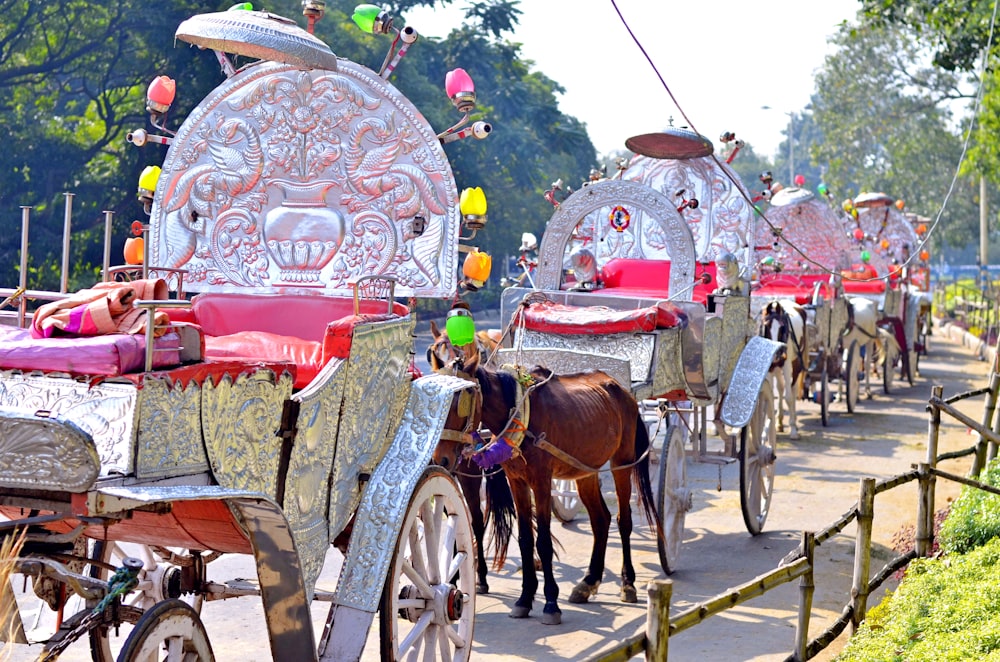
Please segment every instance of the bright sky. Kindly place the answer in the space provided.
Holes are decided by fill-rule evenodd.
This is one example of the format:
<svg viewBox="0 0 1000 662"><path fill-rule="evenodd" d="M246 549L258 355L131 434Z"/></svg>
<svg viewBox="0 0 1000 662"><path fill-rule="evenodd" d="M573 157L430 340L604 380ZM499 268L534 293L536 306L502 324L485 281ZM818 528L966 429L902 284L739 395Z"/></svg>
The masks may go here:
<svg viewBox="0 0 1000 662"><path fill-rule="evenodd" d="M814 75L832 49L826 42L843 20L853 22L860 0L771 0L762 3L749 0L690 0L683 3L664 0L574 0L521 0L521 24L509 40L522 43L522 57L535 61L535 67L567 89L560 99L560 110L583 121L599 154L621 149L629 136L661 130L674 118L674 126L685 126L678 104L699 132L717 143L721 132L730 131L753 145L756 153L772 157L784 138L789 112L801 112L814 90ZM422 35L443 37L462 20L465 0L456 0L450 9L409 11L409 23ZM677 100L676 106L614 9L615 4Z"/></svg>

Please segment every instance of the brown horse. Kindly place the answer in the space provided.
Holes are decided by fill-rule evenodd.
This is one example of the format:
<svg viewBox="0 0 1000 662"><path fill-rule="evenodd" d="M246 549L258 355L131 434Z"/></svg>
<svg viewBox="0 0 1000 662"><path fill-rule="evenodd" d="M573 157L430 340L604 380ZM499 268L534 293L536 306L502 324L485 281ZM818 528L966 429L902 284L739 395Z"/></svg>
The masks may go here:
<svg viewBox="0 0 1000 662"><path fill-rule="evenodd" d="M640 505L659 537L663 535L656 512L649 475L649 437L634 396L613 378L597 371L558 376L539 366L530 371L530 380L503 371L480 366L475 343L462 347L458 354L445 336L432 325L435 340L427 353L433 369L453 373L476 381L482 393L482 425L495 433L492 442L472 455L485 465L499 460L510 483L517 514L521 559L532 559L537 532L537 550L544 578L543 624L558 624L562 621L552 563L551 508L553 478L575 480L580 498L587 510L595 539L587 574L571 593L570 602L583 603L596 594L604 572L611 517L601 491L598 469L610 461L619 505L618 522L623 554L621 599L626 602L637 602L630 539L633 526L630 501L633 479L638 490ZM532 563L523 563L522 591L509 616L516 618L528 617L539 582ZM493 565L503 564L507 539L494 536L499 547ZM534 528L532 524L532 494L534 498Z"/></svg>

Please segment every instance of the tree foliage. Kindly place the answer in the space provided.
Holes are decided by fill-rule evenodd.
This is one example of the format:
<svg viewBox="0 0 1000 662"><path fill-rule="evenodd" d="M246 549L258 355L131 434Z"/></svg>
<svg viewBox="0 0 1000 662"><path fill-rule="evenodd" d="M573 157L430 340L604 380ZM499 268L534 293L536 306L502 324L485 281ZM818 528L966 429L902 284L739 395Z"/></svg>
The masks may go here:
<svg viewBox="0 0 1000 662"><path fill-rule="evenodd" d="M962 141L949 126L951 118L948 102L961 97L957 76L929 64L913 31L901 25L883 25L843 26L834 39L839 51L828 57L816 80L816 91L811 103L813 120L822 137L812 142L811 159L824 166L829 188L848 198L864 191L881 191L905 200L908 210L933 217L947 194L962 154ZM978 178L961 177L941 220L945 239L953 245L964 245L974 238L978 229Z"/></svg>

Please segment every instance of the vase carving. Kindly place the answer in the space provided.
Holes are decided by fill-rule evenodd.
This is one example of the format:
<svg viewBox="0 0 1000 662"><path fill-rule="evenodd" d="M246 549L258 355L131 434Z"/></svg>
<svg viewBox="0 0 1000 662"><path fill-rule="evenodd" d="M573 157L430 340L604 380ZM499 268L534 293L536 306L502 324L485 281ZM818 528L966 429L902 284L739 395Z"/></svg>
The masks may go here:
<svg viewBox="0 0 1000 662"><path fill-rule="evenodd" d="M326 192L337 183L329 180L304 183L284 180L272 182L281 188L284 196L282 204L268 211L264 220L264 237L268 253L280 269L279 280L299 284L321 283L320 273L337 252L344 238L346 223L341 212L328 206L326 200Z"/></svg>

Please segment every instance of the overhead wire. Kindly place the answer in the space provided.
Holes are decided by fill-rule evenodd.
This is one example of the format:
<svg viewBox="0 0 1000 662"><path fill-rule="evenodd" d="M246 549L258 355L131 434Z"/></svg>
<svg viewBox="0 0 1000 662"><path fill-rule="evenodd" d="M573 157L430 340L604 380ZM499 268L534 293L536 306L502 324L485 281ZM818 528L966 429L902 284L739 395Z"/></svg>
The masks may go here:
<svg viewBox="0 0 1000 662"><path fill-rule="evenodd" d="M917 258L939 224L955 187L966 156L973 129L980 107L985 85L984 81L989 52L994 39L997 11L1000 3L994 2L987 43L983 51L978 78L975 101L963 142L963 147L949 187L933 222L918 245L902 263L894 266L896 270L900 270ZM784 243L808 263L816 267L822 272L834 275L840 274L813 259L784 235L781 228L775 225L762 210L758 210L752 199L748 196L741 181L734 178L727 169L722 167L722 162L714 153L710 156L734 185L740 196L744 198L769 227L775 239ZM694 123L688 116L663 77L655 63L634 32L618 6L616 0L611 0L612 5L629 35L650 66L687 125L691 130L700 135ZM890 274L883 276L868 278L855 278L859 282L868 282L878 280L889 280ZM793 141L793 136L789 134L788 139Z"/></svg>

